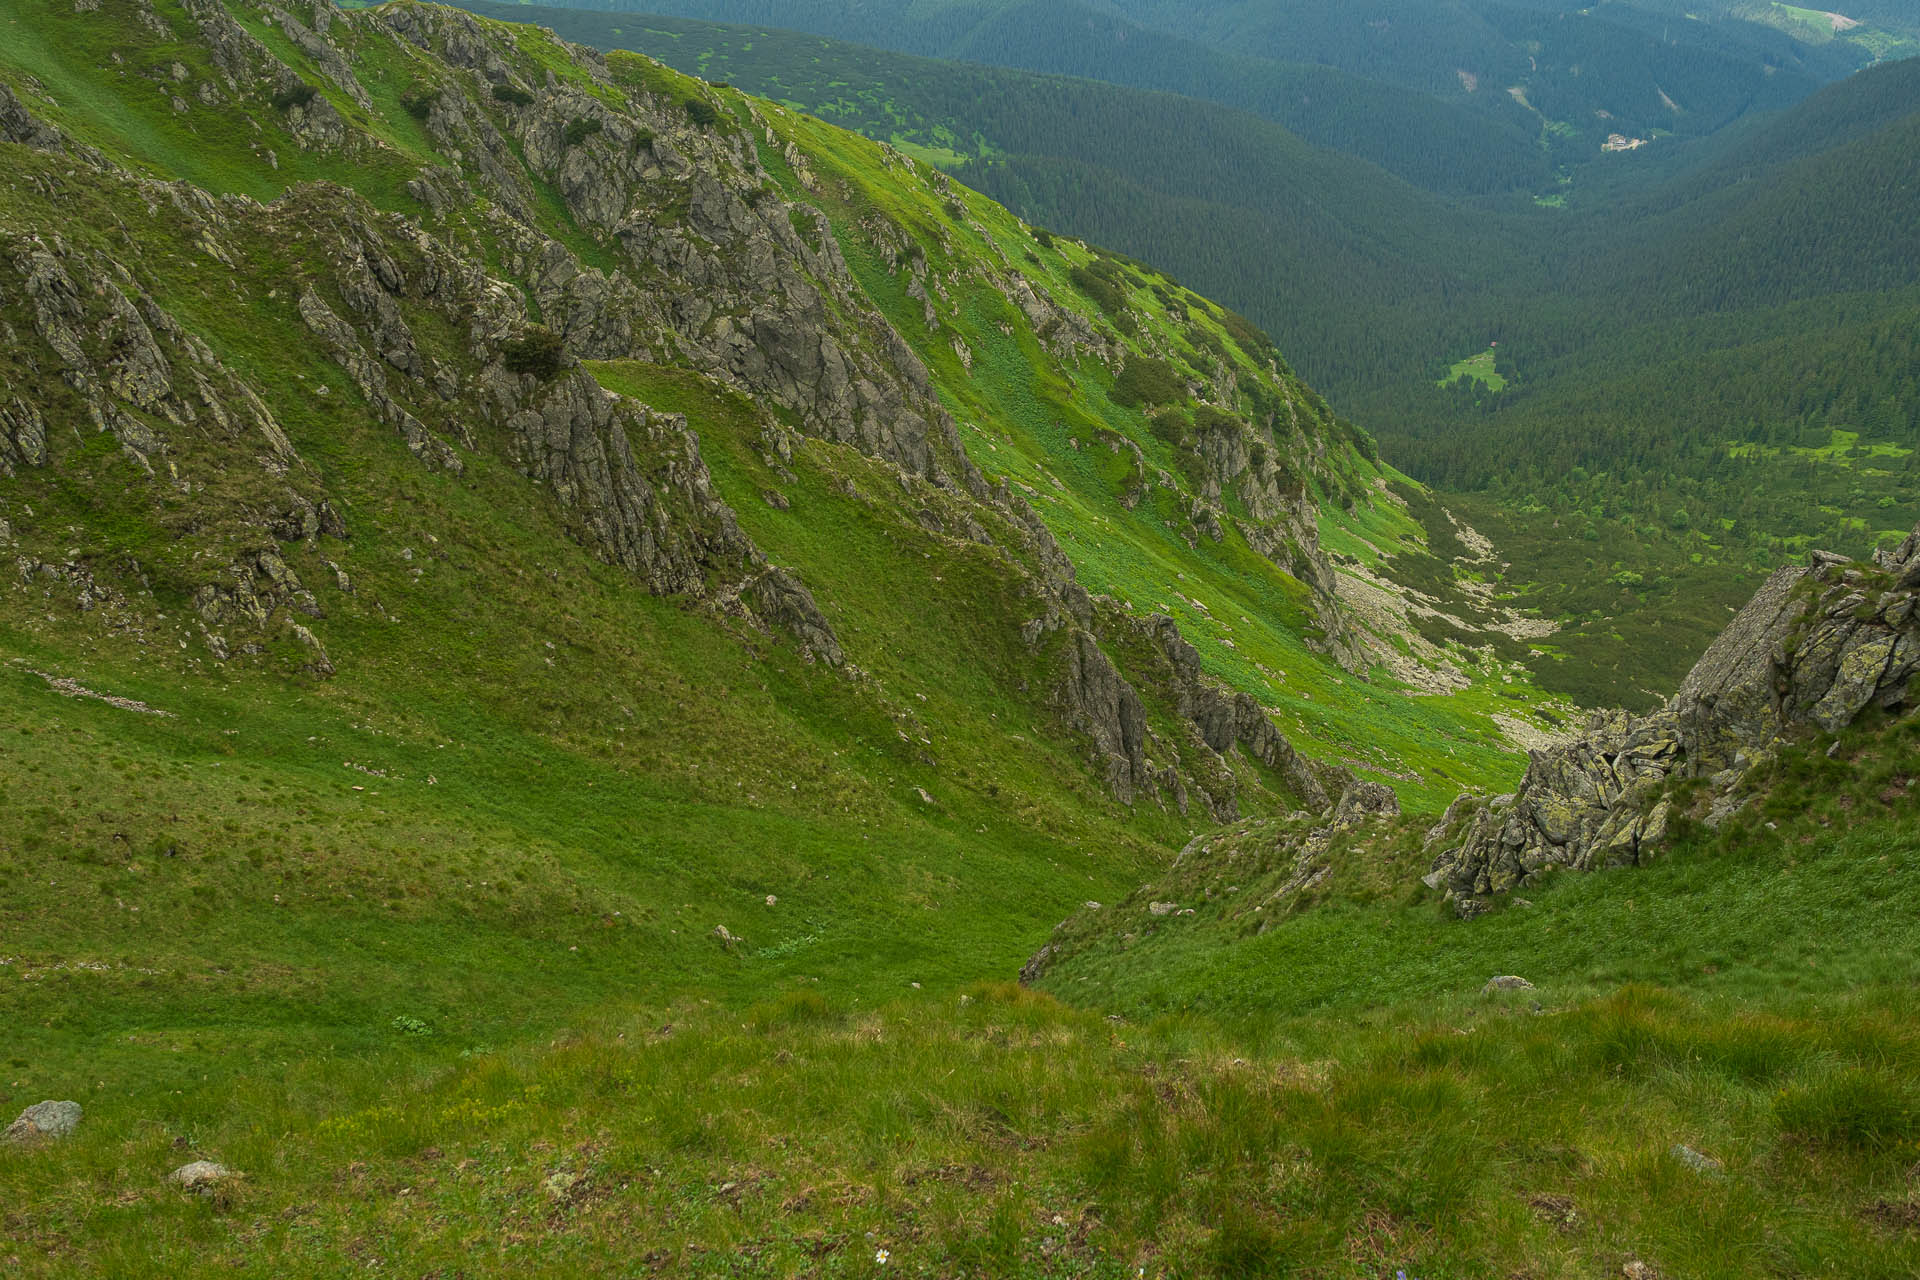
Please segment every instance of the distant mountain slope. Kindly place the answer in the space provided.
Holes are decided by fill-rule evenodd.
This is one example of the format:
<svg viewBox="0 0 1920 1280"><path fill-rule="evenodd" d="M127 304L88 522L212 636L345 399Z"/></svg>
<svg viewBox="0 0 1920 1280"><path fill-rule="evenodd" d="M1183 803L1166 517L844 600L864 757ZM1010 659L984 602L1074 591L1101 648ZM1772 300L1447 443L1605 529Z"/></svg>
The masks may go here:
<svg viewBox="0 0 1920 1280"><path fill-rule="evenodd" d="M1712 20L1629 4L1502 3L1497 0L1391 0L1364 8L1318 0L1291 0L1278 4L1198 4L1188 0L1136 0L1104 7L1025 0L933 4L881 9L835 0L775 4L762 0L588 0L582 7L778 26L914 53L1092 76L1113 82L1162 89L1256 110L1326 145L1346 146L1336 119L1381 121L1384 132L1369 130L1361 153L1422 182L1412 165L1395 166L1394 120L1406 146L1428 129L1427 119L1456 113L1498 127L1486 140L1532 138L1562 166L1590 163L1610 137L1705 136L1750 112L1778 109L1875 56L1851 41L1803 41L1784 31L1721 12ZM1317 92L1338 109L1324 118L1286 101ZM1454 181L1438 190L1492 190L1490 183ZM1353 78L1377 87L1372 94L1353 91Z"/></svg>
<svg viewBox="0 0 1920 1280"><path fill-rule="evenodd" d="M1503 119L1325 67L1244 58L1169 35L1119 23L1112 16L1052 3L999 8L958 35L936 24L925 30L853 17L837 18L826 8L774 8L727 14L729 24L666 16L672 5L633 15L604 5L554 9L539 19L567 37L607 48L656 36L655 46L675 64L697 57L711 74L825 108L830 87L850 87L854 98L868 98L883 84L888 100L938 123L992 103L1011 117L1033 83L1025 77L988 71L987 66L1085 77L1121 86L1183 94L1254 113L1314 143L1373 162L1430 191L1468 194L1544 187L1549 178L1547 154L1537 145L1537 128L1518 111ZM479 0L464 7L507 19L526 5Z"/></svg>
<svg viewBox="0 0 1920 1280"><path fill-rule="evenodd" d="M1574 223L1573 252L1556 270L1555 297L1514 298L1500 350L1522 383L1488 402L1479 425L1422 427L1427 445L1464 460L1457 430L1476 431L1487 443L1467 446L1480 458L1476 477L1446 468L1457 483L1491 480L1496 453L1521 467L1575 439L1583 441L1581 466L1609 466L1624 436L1573 424L1600 418L1652 432L1667 472L1689 470L1678 458L1735 441L1774 443L1840 427L1908 449L1920 444L1920 399L1907 340L1920 262L1920 60L1878 67L1829 88L1767 126L1730 141L1718 159L1637 199ZM1840 506L1846 519L1862 518L1888 491L1867 475L1862 493Z"/></svg>

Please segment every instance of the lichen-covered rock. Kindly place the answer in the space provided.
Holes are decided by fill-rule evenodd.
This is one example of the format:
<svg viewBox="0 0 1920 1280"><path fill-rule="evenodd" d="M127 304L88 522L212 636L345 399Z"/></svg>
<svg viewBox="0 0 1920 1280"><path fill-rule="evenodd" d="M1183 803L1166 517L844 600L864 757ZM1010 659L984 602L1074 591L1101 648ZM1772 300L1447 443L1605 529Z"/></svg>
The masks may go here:
<svg viewBox="0 0 1920 1280"><path fill-rule="evenodd" d="M76 1102L50 1100L34 1104L24 1109L0 1137L0 1143L12 1145L28 1145L69 1136L76 1130L82 1118L82 1108Z"/></svg>
<svg viewBox="0 0 1920 1280"><path fill-rule="evenodd" d="M180 1166L167 1175L166 1181L186 1192L205 1195L211 1194L219 1185L238 1176L234 1171L223 1165L213 1161L199 1160Z"/></svg>
<svg viewBox="0 0 1920 1280"><path fill-rule="evenodd" d="M1920 528L1868 565L1817 552L1808 566L1777 570L1705 653L1664 708L1640 718L1597 716L1585 737L1546 752L1534 752L1521 787L1509 802L1455 804L1435 835L1460 836L1437 854L1425 882L1444 891L1463 915L1484 910L1490 895L1512 890L1545 867L1590 868L1636 864L1666 839L1671 814L1670 783L1703 777L1722 798L1789 733L1810 730L1837 733L1870 705L1890 709L1913 703L1920 666L1920 624L1914 619L1920 583Z"/></svg>
<svg viewBox="0 0 1920 1280"><path fill-rule="evenodd" d="M1385 784L1356 779L1347 787L1334 810L1332 822L1335 826L1350 826L1372 819L1398 816L1401 812L1397 794Z"/></svg>

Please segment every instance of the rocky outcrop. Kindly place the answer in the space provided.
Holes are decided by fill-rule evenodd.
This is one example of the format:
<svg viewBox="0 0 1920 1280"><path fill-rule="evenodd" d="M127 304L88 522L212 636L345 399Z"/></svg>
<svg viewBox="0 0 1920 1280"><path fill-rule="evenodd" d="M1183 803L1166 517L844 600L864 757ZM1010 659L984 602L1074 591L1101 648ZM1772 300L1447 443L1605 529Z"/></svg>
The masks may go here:
<svg viewBox="0 0 1920 1280"><path fill-rule="evenodd" d="M66 141L60 132L36 118L20 101L8 86L0 83L0 141L20 144L42 150L66 154L68 149Z"/></svg>
<svg viewBox="0 0 1920 1280"><path fill-rule="evenodd" d="M640 91L628 93L618 107L578 84L542 75L524 77L526 103L509 107L445 92L426 118L429 130L446 153L460 156L465 179L523 224L508 245L530 274L541 309L583 357L619 358L644 348L657 363L684 363L789 410L807 433L854 446L916 475L978 483L921 361L857 286L824 217L779 197L752 146L734 128L696 125L676 96ZM351 20L375 25L494 86L520 87L521 52L465 12L421 6L389 6ZM620 272L589 269L535 231L537 201L527 169L552 186L577 221L620 249ZM578 68L604 89L614 90L620 75L591 50L566 47ZM573 125L592 122L584 137Z"/></svg>
<svg viewBox="0 0 1920 1280"><path fill-rule="evenodd" d="M1059 659L1059 673L1052 686L1051 700L1064 725L1087 738L1113 795L1123 803L1132 804L1139 793L1154 782L1146 757L1149 735L1145 709L1134 687L1121 675L1090 631L1077 625L1070 630Z"/></svg>
<svg viewBox="0 0 1920 1280"><path fill-rule="evenodd" d="M607 393L585 371L573 370L505 420L525 472L542 482L563 508L582 542L641 578L657 595L701 591L710 572L736 570L760 558L715 490L696 441L682 416L659 414L635 402Z"/></svg>
<svg viewBox="0 0 1920 1280"><path fill-rule="evenodd" d="M1226 911L1242 934L1263 932L1302 897L1326 881L1340 862L1371 842L1390 837L1401 812L1394 792L1388 787L1348 776L1338 802L1315 816L1298 812L1285 818L1251 820L1210 831L1189 841L1162 875L1109 908L1090 901L1056 927L1049 941L1025 961L1018 974L1022 986L1039 982L1056 963L1098 938L1119 938L1123 946L1163 928L1191 928L1182 922L1206 909L1208 915Z"/></svg>
<svg viewBox="0 0 1920 1280"><path fill-rule="evenodd" d="M1072 568L1061 556L1060 575L1037 585L1046 612L1024 624L1023 635L1030 649L1041 650L1055 634L1048 698L1063 726L1083 737L1115 797L1130 805L1143 795L1187 813L1190 797L1197 794L1214 820L1228 822L1238 817L1239 777L1230 758L1238 754L1278 774L1286 800L1309 813L1324 813L1353 777L1344 769L1317 764L1300 755L1255 700L1205 675L1198 651L1184 637L1171 616L1133 614L1108 596L1092 597L1072 579ZM1160 734L1151 727L1144 689L1164 717Z"/></svg>
<svg viewBox="0 0 1920 1280"><path fill-rule="evenodd" d="M740 591L740 598L757 620L792 637L809 660L818 660L833 668L845 666L846 658L834 631L801 578L789 568L771 567L753 579Z"/></svg>
<svg viewBox="0 0 1920 1280"><path fill-rule="evenodd" d="M1102 629L1109 633L1125 629L1142 639L1153 663L1148 678L1158 680L1167 690L1178 718L1192 727L1204 749L1222 758L1238 748L1243 754L1279 774L1300 807L1315 814L1326 810L1347 778L1333 779L1332 795L1320 769L1301 756L1254 699L1204 675L1199 651L1187 641L1170 615L1156 614L1143 617L1111 607L1113 602L1102 599ZM1233 821L1238 815L1231 770L1218 770L1194 781L1206 792L1210 810L1218 821Z"/></svg>
<svg viewBox="0 0 1920 1280"><path fill-rule="evenodd" d="M325 185L302 187L268 207L108 170L96 176L104 199L167 214L152 234L111 251L46 232L0 233L0 370L10 395L0 399L0 476L59 464L48 422L91 423L152 478L153 492L127 494L196 548L170 563L193 578L163 584L191 599L212 657L265 653L273 640L291 637L312 673L330 675L334 667L311 625L327 611L281 553L279 543L348 534L320 471L302 459L264 395L153 293L149 254L207 256L259 287L261 311L284 314L345 377L331 386L304 379L305 412L332 403L353 417L353 393L428 467L459 476L468 450L495 449L542 488L576 539L659 594L696 593L755 568L761 559L717 494L686 421L607 392L569 359L528 373L508 367L530 329L523 295L489 276L482 264L403 219L377 214L356 193ZM24 557L22 582L48 591L65 584L82 613L108 603L121 629L128 597L97 577L105 566ZM41 150L65 151L59 131L36 125L11 96L0 107L8 131ZM250 76L263 52L243 33L217 43ZM298 261L305 285L282 300L283 261ZM254 271L250 253L272 244L276 267ZM201 4L202 21L225 33L224 12ZM135 564L143 593L153 585Z"/></svg>
<svg viewBox="0 0 1920 1280"><path fill-rule="evenodd" d="M1817 552L1809 566L1779 569L1701 658L1673 698L1661 710L1640 718L1600 718L1583 739L1534 754L1517 794L1484 802L1458 802L1429 839L1439 850L1425 881L1443 890L1464 916L1485 909L1491 895L1510 890L1547 867L1586 869L1639 863L1665 840L1672 815L1671 783L1703 779L1714 796L1725 797L1788 736L1805 730L1837 733L1868 707L1899 709L1920 697L1914 678L1920 670L1920 528L1897 547L1864 564ZM1726 813L1727 805L1715 804L1709 820Z"/></svg>

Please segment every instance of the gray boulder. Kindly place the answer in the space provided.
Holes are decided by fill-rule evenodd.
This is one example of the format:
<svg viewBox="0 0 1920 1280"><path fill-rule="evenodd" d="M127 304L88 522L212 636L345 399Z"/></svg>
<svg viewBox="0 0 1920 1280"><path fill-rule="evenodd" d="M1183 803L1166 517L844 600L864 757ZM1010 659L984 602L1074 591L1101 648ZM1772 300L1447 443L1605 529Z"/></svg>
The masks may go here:
<svg viewBox="0 0 1920 1280"><path fill-rule="evenodd" d="M11 1145L26 1145L69 1136L76 1130L82 1118L82 1109L76 1102L47 1100L28 1106L0 1136L0 1143Z"/></svg>
<svg viewBox="0 0 1920 1280"><path fill-rule="evenodd" d="M167 1176L166 1181L187 1192L210 1195L217 1185L238 1176L232 1170L216 1162L201 1160L182 1165Z"/></svg>
<svg viewBox="0 0 1920 1280"><path fill-rule="evenodd" d="M1696 1172L1715 1175L1723 1170L1723 1163L1714 1157L1704 1154L1684 1144L1676 1144L1669 1149L1672 1157Z"/></svg>

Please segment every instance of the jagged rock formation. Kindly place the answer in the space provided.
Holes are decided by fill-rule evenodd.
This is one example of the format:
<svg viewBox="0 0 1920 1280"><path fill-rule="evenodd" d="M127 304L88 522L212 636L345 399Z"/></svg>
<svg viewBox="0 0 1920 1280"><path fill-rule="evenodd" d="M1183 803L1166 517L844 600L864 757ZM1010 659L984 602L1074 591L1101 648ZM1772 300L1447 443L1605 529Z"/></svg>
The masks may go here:
<svg viewBox="0 0 1920 1280"><path fill-rule="evenodd" d="M836 668L846 665L845 654L832 628L799 575L788 569L772 566L751 580L740 590L740 597L754 615L767 625L784 631L794 639L808 658Z"/></svg>
<svg viewBox="0 0 1920 1280"><path fill-rule="evenodd" d="M1255 700L1204 675L1198 650L1184 638L1173 619L1161 613L1139 617L1103 597L1096 602L1100 638L1129 656L1129 667L1170 702L1174 723L1189 730L1181 744L1157 744L1162 757L1170 757L1201 792L1208 811L1219 822L1238 818L1237 782L1227 759L1236 752L1276 772L1301 809L1317 813L1327 809L1346 781L1345 771L1314 765L1301 756ZM1175 798L1183 812L1187 806L1184 788Z"/></svg>
<svg viewBox="0 0 1920 1280"><path fill-rule="evenodd" d="M458 183L480 190L521 225L504 227L513 261L530 277L538 303L573 349L584 357L623 357L644 350L660 362L683 362L792 411L805 430L886 459L913 474L967 478L964 456L922 363L859 291L832 235L801 236L795 219L825 225L817 213L775 197L750 140L736 128L700 126L682 101L651 86L642 59L565 46L584 79L526 83L495 37L464 11L399 4L345 19L377 26L473 75L486 90L517 89L530 101L509 103L497 121L462 94L442 91L425 119L430 133L446 152L466 158ZM596 269L533 229L538 199L529 176L549 181L580 224L617 242L623 259L616 274ZM628 90L617 110L601 90ZM591 121L588 135L569 128Z"/></svg>
<svg viewBox="0 0 1920 1280"><path fill-rule="evenodd" d="M1534 755L1518 793L1486 802L1458 801L1428 839L1438 851L1426 883L1443 890L1464 916L1485 909L1489 896L1512 889L1545 867L1589 868L1637 864L1664 840L1672 812L1671 783L1703 778L1716 798L1706 817L1716 822L1732 809L1738 784L1787 735L1806 728L1837 733L1870 705L1894 710L1915 700L1914 676L1920 669L1920 623L1914 618L1920 583L1920 527L1897 547L1866 564L1816 552L1810 565L1778 570L1706 652L1666 707L1645 717L1604 719L1578 742Z"/></svg>
<svg viewBox="0 0 1920 1280"><path fill-rule="evenodd" d="M1115 797L1130 805L1143 796L1186 813L1194 791L1216 821L1232 821L1239 815L1233 758L1252 760L1277 774L1284 790L1300 808L1317 813L1327 809L1349 777L1345 770L1314 764L1298 753L1257 702L1204 675L1199 654L1167 615L1137 616L1107 597L1092 597L1069 579L1043 592L1047 612L1025 624L1023 633L1030 649L1051 651L1049 700L1064 723L1085 738ZM1174 737L1154 733L1142 689L1166 711ZM1115 654L1133 679L1121 673Z"/></svg>

